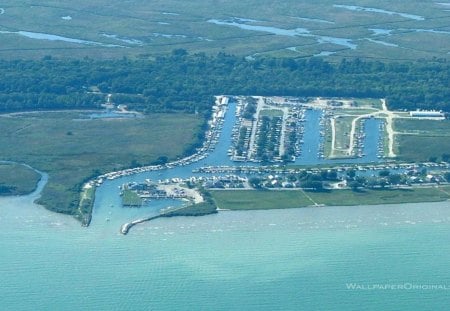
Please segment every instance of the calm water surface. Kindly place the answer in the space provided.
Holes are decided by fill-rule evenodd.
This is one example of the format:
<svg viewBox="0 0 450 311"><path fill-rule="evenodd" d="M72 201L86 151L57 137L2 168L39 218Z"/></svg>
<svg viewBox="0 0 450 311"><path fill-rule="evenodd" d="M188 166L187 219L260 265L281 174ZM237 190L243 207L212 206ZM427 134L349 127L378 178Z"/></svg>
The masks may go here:
<svg viewBox="0 0 450 311"><path fill-rule="evenodd" d="M450 301L450 290L353 290L347 288L348 284L440 284L450 287L449 254L450 203L418 204L379 206L333 207L265 211L229 212L197 218L181 218L162 219L139 226L126 236L118 234L118 227L125 219L119 215L114 215L109 222L96 220L90 228L82 228L72 218L48 212L24 199L1 199L0 236L0 286L1 310L277 310L362 310L406 310L419 309L442 310Z"/></svg>

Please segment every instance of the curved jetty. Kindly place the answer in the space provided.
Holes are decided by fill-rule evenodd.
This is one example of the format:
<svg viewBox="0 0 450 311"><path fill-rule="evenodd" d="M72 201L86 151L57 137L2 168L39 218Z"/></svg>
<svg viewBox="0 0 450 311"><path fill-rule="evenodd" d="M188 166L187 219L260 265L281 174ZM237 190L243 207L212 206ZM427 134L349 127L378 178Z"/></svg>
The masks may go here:
<svg viewBox="0 0 450 311"><path fill-rule="evenodd" d="M165 210L158 215L153 216L145 218L138 219L136 220L122 225L120 231L124 235L126 235L132 227L138 224L149 221L159 218L163 217L186 216L200 216L212 214L218 212L217 207L213 204L206 202L190 205L177 208L169 208Z"/></svg>
<svg viewBox="0 0 450 311"><path fill-rule="evenodd" d="M136 220L128 223L126 223L121 226L120 233L123 233L121 234L126 235L132 227L136 225L137 224L141 223L162 217L164 216L162 215L157 215L151 217L139 219Z"/></svg>

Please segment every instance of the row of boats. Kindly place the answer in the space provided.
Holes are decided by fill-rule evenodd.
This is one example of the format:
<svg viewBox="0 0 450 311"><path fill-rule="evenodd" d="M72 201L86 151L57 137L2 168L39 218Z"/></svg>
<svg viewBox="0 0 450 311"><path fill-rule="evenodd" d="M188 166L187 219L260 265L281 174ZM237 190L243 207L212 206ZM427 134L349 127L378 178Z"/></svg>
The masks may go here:
<svg viewBox="0 0 450 311"><path fill-rule="evenodd" d="M213 108L213 117L209 122L210 127L206 133L206 138L202 147L198 149L196 153L181 159L164 164L144 166L142 167L132 168L103 174L88 182L87 185L92 186L99 186L106 180L112 180L126 176L129 176L134 174L160 170L173 168L179 166L184 166L201 160L207 157L212 150L214 149L223 126L225 113L227 108L228 100L223 100L224 97L220 97Z"/></svg>
<svg viewBox="0 0 450 311"><path fill-rule="evenodd" d="M267 166L204 166L192 171L195 173L204 173L217 174L221 173L236 174L264 174L268 173L273 174L285 174L296 173L305 170L309 173L319 173L325 170L335 170L339 172L344 172L348 170L363 171L398 170L403 170L405 171L410 170L414 171L423 168L446 169L450 169L450 164L444 163L424 162L426 163L385 163L365 165L358 164L352 165L345 164L339 165L334 165L329 167L311 168L291 168L279 165Z"/></svg>

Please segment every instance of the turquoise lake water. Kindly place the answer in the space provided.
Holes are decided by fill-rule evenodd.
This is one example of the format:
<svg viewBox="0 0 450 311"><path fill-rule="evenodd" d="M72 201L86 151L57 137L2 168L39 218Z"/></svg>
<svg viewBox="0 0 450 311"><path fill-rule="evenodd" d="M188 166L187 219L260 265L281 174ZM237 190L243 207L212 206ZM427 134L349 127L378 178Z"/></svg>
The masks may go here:
<svg viewBox="0 0 450 311"><path fill-rule="evenodd" d="M88 228L82 228L73 218L48 212L40 207L29 203L30 198L2 198L0 202L1 209L0 224L0 286L0 310L362 310L445 310L450 302L450 275L449 268L450 242L450 202L381 206L329 207L266 211L226 212L204 217L159 219L136 227L126 236L120 235L118 229L123 220L113 218L110 222L98 221ZM348 283L361 285L382 284L414 284L422 286L441 285L448 289L367 290L347 289Z"/></svg>

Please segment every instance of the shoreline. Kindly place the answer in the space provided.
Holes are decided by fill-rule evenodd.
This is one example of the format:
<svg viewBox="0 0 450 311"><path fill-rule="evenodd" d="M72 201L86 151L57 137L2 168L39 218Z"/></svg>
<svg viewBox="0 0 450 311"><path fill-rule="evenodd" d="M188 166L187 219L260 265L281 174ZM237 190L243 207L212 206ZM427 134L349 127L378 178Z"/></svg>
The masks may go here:
<svg viewBox="0 0 450 311"><path fill-rule="evenodd" d="M365 189L354 191L347 189L337 189L329 191L320 192L308 191L306 195L303 190L295 189L286 191L282 190L246 190L234 191L212 190L211 195L217 203L219 209L231 210L235 211L239 210L243 211L256 210L283 209L310 207L331 206L357 206L361 204L375 206L379 205L442 202L450 201L450 184L442 186L433 186L406 188L382 189L374 189L376 190Z"/></svg>
<svg viewBox="0 0 450 311"><path fill-rule="evenodd" d="M379 206L392 205L415 204L450 202L450 193L447 193L449 197L439 200L418 200L399 202L386 202L374 203L366 202L363 204L359 203L351 204L342 204L340 201L335 204L325 204L319 203L302 206L285 207L279 208L275 207L271 208L244 208L238 209L217 207L216 212L217 214L221 214L221 212L239 212L262 211L285 210L308 208L337 207L336 208L342 207L363 206ZM192 216L180 215L170 215L170 212L175 212L184 208L179 208L177 209L166 213L168 214L161 214L144 218L142 218L123 224L120 228L120 233L123 235L127 235L134 226L160 218L167 217L175 217L177 216L192 217ZM206 213L193 216L193 217L205 216L215 214L213 213ZM242 189L248 191L259 191L255 189L255 190ZM289 191L301 191L298 189L293 189ZM391 191L397 191L403 189L392 189ZM268 190L268 192L275 192L278 190ZM225 191L223 190L214 190L217 191ZM450 188L449 184L447 188ZM343 191L341 189L337 191Z"/></svg>
<svg viewBox="0 0 450 311"><path fill-rule="evenodd" d="M172 209L170 207L165 211L157 215L136 219L136 220L123 224L120 229L120 233L124 235L128 234L132 227L142 223L151 221L155 219L166 217L166 218L171 217L181 217L179 216L188 217L196 217L217 214L219 210L217 207L213 210L207 211L201 211L196 210L190 213L183 213L183 210L188 210L195 206L195 204L189 206L176 208Z"/></svg>
<svg viewBox="0 0 450 311"><path fill-rule="evenodd" d="M0 165L2 164L19 165L23 166L33 171L39 175L39 177L36 181L34 188L30 191L24 192L25 193L14 194L0 195L0 197L24 197L34 195L39 195L48 180L48 175L45 173L40 171L25 163L6 160L0 160Z"/></svg>

